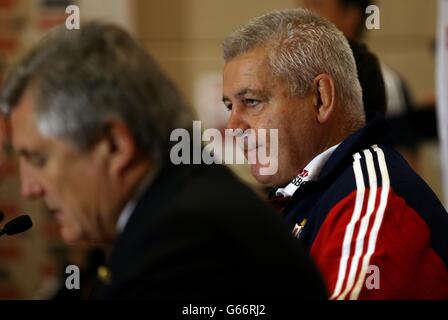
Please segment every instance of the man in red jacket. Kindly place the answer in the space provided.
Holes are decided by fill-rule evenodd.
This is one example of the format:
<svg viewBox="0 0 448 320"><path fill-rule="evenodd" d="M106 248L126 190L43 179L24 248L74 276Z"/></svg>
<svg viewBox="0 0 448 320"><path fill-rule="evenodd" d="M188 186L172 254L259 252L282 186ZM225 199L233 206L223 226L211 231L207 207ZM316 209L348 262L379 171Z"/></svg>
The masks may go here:
<svg viewBox="0 0 448 320"><path fill-rule="evenodd" d="M251 20L224 40L224 71L223 102L230 111L228 128L241 130L278 129L278 171L272 175L261 175L262 161L251 164L251 172L258 181L273 188L273 195L286 203L283 213L292 233L306 244L324 276L332 299L365 299L448 298L448 214L432 191L388 143L388 128L381 119L374 120L366 126L360 85L352 52L343 34L330 22L307 11L297 9L273 12ZM269 148L273 141L256 146Z"/></svg>

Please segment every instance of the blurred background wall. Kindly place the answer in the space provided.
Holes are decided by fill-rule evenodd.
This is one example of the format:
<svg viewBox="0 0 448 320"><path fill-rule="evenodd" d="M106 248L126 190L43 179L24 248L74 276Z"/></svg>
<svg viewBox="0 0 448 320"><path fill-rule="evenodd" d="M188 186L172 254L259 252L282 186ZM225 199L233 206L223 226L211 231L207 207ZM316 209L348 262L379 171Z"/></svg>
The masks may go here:
<svg viewBox="0 0 448 320"><path fill-rule="evenodd" d="M61 0L0 0L0 54L3 64L7 65L51 27L64 21L66 5L74 2L80 6L82 20L101 18L119 23L130 31L159 62L166 72L181 89L191 105L195 107L206 126L221 126L227 114L221 102L221 72L223 65L221 54L221 43L226 35L250 18L275 9L299 7L303 4L300 0L83 0L76 1ZM40 204L29 204L20 199L17 169L13 159L0 165L4 173L0 182L0 209L6 211L8 218L25 211L32 213L36 226L32 231L22 236L0 241L0 298L32 298L45 296L46 288L52 286L59 275L58 270L67 252L58 239L57 228ZM366 41L372 51L378 55L381 61L398 71L411 89L417 108L433 100L435 58L431 49L436 30L437 0L376 0L380 10L381 30L367 30ZM418 147L418 171L436 192L441 195L438 149L436 141L426 141ZM249 183L255 183L242 168L237 168L238 173Z"/></svg>

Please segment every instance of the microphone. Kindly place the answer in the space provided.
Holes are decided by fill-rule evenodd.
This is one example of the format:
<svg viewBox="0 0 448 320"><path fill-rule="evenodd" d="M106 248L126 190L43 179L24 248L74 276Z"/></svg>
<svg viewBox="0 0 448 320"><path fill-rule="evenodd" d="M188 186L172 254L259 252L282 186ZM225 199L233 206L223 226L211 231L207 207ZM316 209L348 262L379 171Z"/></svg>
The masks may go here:
<svg viewBox="0 0 448 320"><path fill-rule="evenodd" d="M24 232L30 229L33 225L30 216L26 215L22 215L22 216L17 217L6 223L4 227L0 231L0 236L5 235L13 235Z"/></svg>

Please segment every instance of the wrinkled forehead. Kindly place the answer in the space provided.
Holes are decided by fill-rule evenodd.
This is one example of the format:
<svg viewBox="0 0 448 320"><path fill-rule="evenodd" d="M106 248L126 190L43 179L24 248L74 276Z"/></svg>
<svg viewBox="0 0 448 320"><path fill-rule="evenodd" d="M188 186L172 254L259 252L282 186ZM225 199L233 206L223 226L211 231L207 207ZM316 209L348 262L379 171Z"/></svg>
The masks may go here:
<svg viewBox="0 0 448 320"><path fill-rule="evenodd" d="M240 54L227 62L224 66L223 75L224 81L234 81L236 77L259 77L264 75L270 73L269 63L268 56L268 52L266 48L257 48Z"/></svg>

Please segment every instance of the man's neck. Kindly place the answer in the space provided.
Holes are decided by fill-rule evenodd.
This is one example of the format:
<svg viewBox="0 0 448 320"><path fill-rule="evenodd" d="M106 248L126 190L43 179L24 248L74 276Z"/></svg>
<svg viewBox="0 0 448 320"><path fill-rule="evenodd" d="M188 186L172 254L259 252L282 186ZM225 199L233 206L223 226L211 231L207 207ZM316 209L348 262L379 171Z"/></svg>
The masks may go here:
<svg viewBox="0 0 448 320"><path fill-rule="evenodd" d="M134 162L128 169L126 173L120 181L115 192L117 202L114 206L115 216L109 223L108 228L111 240L115 239L118 234L117 231L117 224L127 205L136 198L137 193L141 190L142 184L146 181L148 176L153 174L156 170L155 166L149 161Z"/></svg>

